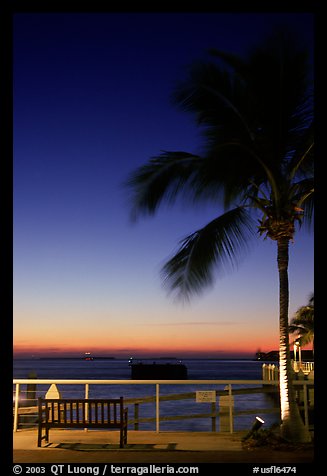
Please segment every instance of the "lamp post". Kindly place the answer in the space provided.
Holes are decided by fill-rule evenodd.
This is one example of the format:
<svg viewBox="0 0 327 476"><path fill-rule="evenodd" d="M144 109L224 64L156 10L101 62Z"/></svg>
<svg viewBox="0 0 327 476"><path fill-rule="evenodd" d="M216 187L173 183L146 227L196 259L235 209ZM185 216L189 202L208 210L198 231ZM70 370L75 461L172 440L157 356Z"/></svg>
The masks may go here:
<svg viewBox="0 0 327 476"><path fill-rule="evenodd" d="M294 368L295 366L294 370L298 371L300 370L302 365L301 358L301 348L300 343L298 340L294 342ZM298 364L296 361L296 354L298 351Z"/></svg>
<svg viewBox="0 0 327 476"><path fill-rule="evenodd" d="M294 342L293 348L294 358L294 362L296 368L296 354L297 346L296 344L298 343Z"/></svg>
<svg viewBox="0 0 327 476"><path fill-rule="evenodd" d="M298 346L299 360L299 367L301 370L302 365L301 354L301 349L300 342L298 342Z"/></svg>

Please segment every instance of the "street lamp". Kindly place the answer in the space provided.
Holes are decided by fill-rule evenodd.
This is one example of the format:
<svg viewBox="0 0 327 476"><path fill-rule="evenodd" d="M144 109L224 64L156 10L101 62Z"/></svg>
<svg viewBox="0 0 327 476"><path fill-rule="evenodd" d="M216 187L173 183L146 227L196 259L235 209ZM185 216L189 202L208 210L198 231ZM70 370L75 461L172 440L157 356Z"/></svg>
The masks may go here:
<svg viewBox="0 0 327 476"><path fill-rule="evenodd" d="M300 343L301 342L297 341L298 346L299 360L299 366L300 370L302 366L301 351L301 348Z"/></svg>
<svg viewBox="0 0 327 476"><path fill-rule="evenodd" d="M294 365L295 363L294 367L296 367L296 370L299 371L302 365L301 358L301 348L300 343L298 340L294 342ZM298 350L298 366L296 360L296 354ZM295 368L294 369L295 371Z"/></svg>

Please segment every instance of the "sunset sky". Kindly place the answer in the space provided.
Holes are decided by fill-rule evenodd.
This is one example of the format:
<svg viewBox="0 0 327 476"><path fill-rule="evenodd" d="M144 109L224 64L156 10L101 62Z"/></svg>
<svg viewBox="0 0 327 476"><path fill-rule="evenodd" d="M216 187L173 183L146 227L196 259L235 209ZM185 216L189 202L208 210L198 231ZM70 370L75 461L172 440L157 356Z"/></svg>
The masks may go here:
<svg viewBox="0 0 327 476"><path fill-rule="evenodd" d="M209 47L244 54L270 31L272 26L281 22L303 32L309 47L313 49L314 15L308 13L108 13L17 13L14 17L13 72L14 118L14 351L16 356L56 356L81 355L85 352L118 357L145 356L253 357L257 350L268 351L278 348L278 278L275 242L255 239L237 270L217 279L214 286L187 304L175 303L167 294L160 277L161 266L176 248L181 239L213 219L220 211L210 205L193 208L180 203L172 208L162 207L154 218L145 218L131 224L126 188L122 187L130 172L164 150L183 150L196 153L203 143L192 117L176 109L170 101L170 95L177 81L184 78L187 67L195 60L207 60ZM307 302L314 289L313 236L303 229L290 246L290 315Z"/></svg>

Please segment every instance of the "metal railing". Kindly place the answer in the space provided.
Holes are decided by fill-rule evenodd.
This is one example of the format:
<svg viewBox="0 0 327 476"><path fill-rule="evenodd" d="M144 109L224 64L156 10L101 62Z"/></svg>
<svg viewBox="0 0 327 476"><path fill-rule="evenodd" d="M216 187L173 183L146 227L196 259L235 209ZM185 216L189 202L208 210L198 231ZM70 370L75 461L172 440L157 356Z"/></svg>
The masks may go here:
<svg viewBox="0 0 327 476"><path fill-rule="evenodd" d="M43 387L43 396L51 385L76 386L83 386L83 398L90 398L90 387L107 385L154 386L155 391L153 396L142 398L123 398L126 403L134 404L134 428L138 429L139 418L138 413L138 404L151 402L155 404L155 417L142 420L154 420L156 432L160 433L160 421L176 419L208 417L212 419L212 431L216 431L215 421L217 416L224 421L224 431L234 432L234 416L239 415L249 415L259 413L280 412L278 407L267 409L261 408L234 410L234 396L255 393L262 393L273 392L276 396L278 388L278 381L268 380L110 380L50 379L29 379L13 379L14 390L13 409L13 430L17 432L19 419L19 410L23 410L28 404L26 396L36 405L36 387ZM204 402L211 403L211 412L205 414L169 417L162 416L160 412L160 403L164 401L193 398L197 391L186 394L174 395L160 394L161 387L178 385L190 385L199 388L199 397ZM293 381L294 385L302 387L302 404L304 415L304 423L309 428L309 408L312 403L308 397L310 388L312 389L314 384L313 380ZM216 396L221 397L218 412L216 408ZM206 392L200 389L202 385L210 386L210 390ZM23 398L22 386L26 386L25 399Z"/></svg>

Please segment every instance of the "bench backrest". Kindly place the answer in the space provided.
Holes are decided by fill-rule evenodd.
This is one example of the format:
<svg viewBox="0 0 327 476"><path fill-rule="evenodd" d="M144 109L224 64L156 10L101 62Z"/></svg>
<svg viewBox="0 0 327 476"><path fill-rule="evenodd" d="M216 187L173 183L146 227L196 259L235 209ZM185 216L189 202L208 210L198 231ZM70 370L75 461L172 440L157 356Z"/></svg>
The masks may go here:
<svg viewBox="0 0 327 476"><path fill-rule="evenodd" d="M48 424L55 425L72 425L70 426L89 425L105 425L120 426L123 419L123 397L116 399L49 399L39 398L39 410L41 414L42 421Z"/></svg>

